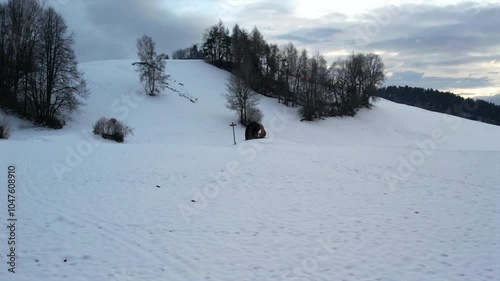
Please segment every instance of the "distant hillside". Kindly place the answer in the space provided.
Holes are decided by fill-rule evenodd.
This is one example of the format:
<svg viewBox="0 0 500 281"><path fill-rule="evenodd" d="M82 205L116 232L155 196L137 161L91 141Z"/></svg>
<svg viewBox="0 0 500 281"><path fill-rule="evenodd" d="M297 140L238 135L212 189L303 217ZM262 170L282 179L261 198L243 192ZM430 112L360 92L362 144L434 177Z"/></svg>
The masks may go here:
<svg viewBox="0 0 500 281"><path fill-rule="evenodd" d="M448 92L442 92L437 90L431 89L416 88L407 86L403 87L390 86L390 87L379 89L378 96L395 102L417 107L436 112L444 113L469 119L496 125L500 125L500 106L490 102L482 100L466 99L458 95Z"/></svg>
<svg viewBox="0 0 500 281"><path fill-rule="evenodd" d="M493 103L497 105L500 105L500 94L496 94L498 95L488 96L484 96L476 97L474 98L478 99Z"/></svg>

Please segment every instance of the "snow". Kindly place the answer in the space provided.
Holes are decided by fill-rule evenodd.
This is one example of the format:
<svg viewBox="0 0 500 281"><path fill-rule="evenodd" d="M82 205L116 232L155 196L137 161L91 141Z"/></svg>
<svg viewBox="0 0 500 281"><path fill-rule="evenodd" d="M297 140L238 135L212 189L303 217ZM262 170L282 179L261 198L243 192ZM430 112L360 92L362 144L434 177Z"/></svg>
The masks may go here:
<svg viewBox="0 0 500 281"><path fill-rule="evenodd" d="M170 88L160 97L144 97L131 61L102 61L81 64L93 95L64 129L56 131L32 128L25 122L11 118L14 128L10 139L0 141L0 166L4 175L11 164L17 167L17 274L9 273L5 253L0 259L0 280L38 281L67 280L75 281L198 280L376 280L387 281L500 280L500 128L381 100L370 110L364 110L353 118L332 118L315 122L301 122L296 109L283 107L275 100L263 97L259 106L265 116L263 121L268 138L244 142L244 128L236 126L237 146L233 145L230 123L238 120L226 107L223 95L228 74L200 61L167 61ZM135 129L123 145L100 139L92 134L92 124L102 116L119 118ZM2 176L0 203L0 221L7 226L6 183ZM0 229L0 252L7 252L7 227Z"/></svg>

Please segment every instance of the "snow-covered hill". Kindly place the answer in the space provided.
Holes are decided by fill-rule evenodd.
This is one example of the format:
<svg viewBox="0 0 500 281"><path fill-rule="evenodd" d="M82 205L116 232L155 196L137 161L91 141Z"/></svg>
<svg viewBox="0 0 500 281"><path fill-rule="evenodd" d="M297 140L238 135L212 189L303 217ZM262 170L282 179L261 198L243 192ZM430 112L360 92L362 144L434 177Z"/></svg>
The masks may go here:
<svg viewBox="0 0 500 281"><path fill-rule="evenodd" d="M283 107L275 100L263 97L260 104L269 138L244 142L244 128L236 126L237 146L233 145L231 123L238 118L226 108L223 96L228 73L199 61L168 61L169 89L160 97L144 97L131 61L103 61L81 64L93 95L62 131L31 129L25 122L15 121L11 139L0 142L0 166L7 174L7 165L16 165L17 178L17 274L9 273L5 254L0 260L0 280L42 281L63 280L114 280L118 281L157 280L494 280L500 279L500 204L500 128L381 100L370 110L363 110L354 118L334 118L316 122L301 122L296 109ZM101 116L121 119L136 130L125 144L118 144L92 136L92 125ZM6 178L0 190L0 220L7 222ZM7 227L0 230L2 252L7 251Z"/></svg>

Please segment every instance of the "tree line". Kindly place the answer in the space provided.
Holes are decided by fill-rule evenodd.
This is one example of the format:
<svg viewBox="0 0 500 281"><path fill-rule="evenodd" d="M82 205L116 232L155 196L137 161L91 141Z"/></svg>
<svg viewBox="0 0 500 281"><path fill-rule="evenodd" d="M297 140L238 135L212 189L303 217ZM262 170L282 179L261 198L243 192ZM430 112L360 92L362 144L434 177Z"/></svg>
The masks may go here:
<svg viewBox="0 0 500 281"><path fill-rule="evenodd" d="M379 89L377 95L388 100L399 103L417 107L436 112L444 113L468 119L496 125L500 125L500 106L492 103L481 100L476 100L469 98L466 99L458 95L448 92L444 92L432 89L426 89L414 87L389 86Z"/></svg>
<svg viewBox="0 0 500 281"><path fill-rule="evenodd" d="M88 91L82 73L78 72L76 56L73 49L74 41L73 34L68 32L68 27L63 18L54 8L42 4L37 0L10 0L5 3L0 3L0 106L42 125L54 128L62 128L68 115L82 103L80 97L87 97Z"/></svg>
<svg viewBox="0 0 500 281"><path fill-rule="evenodd" d="M340 59L329 65L323 55L317 52L310 55L306 49L299 50L292 42L279 46L275 44L267 43L260 31L255 27L249 32L237 24L233 27L231 33L227 27L220 21L206 29L203 35L199 50L194 47L179 50L173 53L183 54L183 58L199 58L201 52L206 61L218 67L229 71L243 80L252 90L277 99L281 103L287 106L300 106L304 120L312 120L323 117L334 116L355 115L359 108L370 107L372 98L385 79L384 72L384 65L380 57L375 54L353 54L344 59Z"/></svg>

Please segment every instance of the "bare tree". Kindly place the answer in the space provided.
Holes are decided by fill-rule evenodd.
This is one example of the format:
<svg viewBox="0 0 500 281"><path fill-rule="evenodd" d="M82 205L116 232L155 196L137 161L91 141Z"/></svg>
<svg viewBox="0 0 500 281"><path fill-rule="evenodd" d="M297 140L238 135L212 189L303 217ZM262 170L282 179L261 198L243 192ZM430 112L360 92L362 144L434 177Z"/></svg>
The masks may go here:
<svg viewBox="0 0 500 281"><path fill-rule="evenodd" d="M68 34L68 28L62 16L53 8L48 8L43 13L41 20L41 27L37 57L36 62L36 68L25 76L27 88L27 104L28 110L38 123L46 125L50 127L58 128L62 127L63 121L69 113L73 112L81 103L78 97L87 97L88 91L82 73L78 70L76 58L72 47L74 43L73 34Z"/></svg>
<svg viewBox="0 0 500 281"><path fill-rule="evenodd" d="M22 99L24 103L22 114L26 115L26 95L26 91L19 91L22 85L21 81L26 74L34 70L34 63L35 55L40 28L40 19L42 15L42 8L38 0L12 0L4 4L0 4L0 86L2 89L3 98L2 102L9 107L18 110L19 103Z"/></svg>
<svg viewBox="0 0 500 281"><path fill-rule="evenodd" d="M382 86L385 79L385 67L379 55L371 53L365 56L365 60L364 71L367 77L366 84L364 88L364 94L363 99L368 107L370 103L370 99L376 96L377 87Z"/></svg>
<svg viewBox="0 0 500 281"><path fill-rule="evenodd" d="M249 64L243 64L234 74L230 76L227 85L227 92L225 96L227 100L227 107L238 112L241 124L246 125L250 122L249 117L255 117L248 114L251 112L256 113L255 107L259 102L259 97L251 88L252 82L254 81L252 72Z"/></svg>
<svg viewBox="0 0 500 281"><path fill-rule="evenodd" d="M4 4L0 4L0 104L9 107L21 115L36 121L37 123L54 128L61 128L67 115L76 109L82 100L77 97L85 97L88 93L85 81L77 68L77 63L73 48L74 43L73 35L68 32L68 28L63 18L54 9L40 4L39 0L10 0Z"/></svg>
<svg viewBox="0 0 500 281"><path fill-rule="evenodd" d="M140 61L133 65L137 65L141 81L144 85L146 93L151 96L155 96L161 93L166 87L167 79L168 77L165 73L165 62L162 55L157 55L155 49L155 43L152 38L146 35L141 36L137 41L138 54Z"/></svg>
<svg viewBox="0 0 500 281"><path fill-rule="evenodd" d="M281 47L281 52L280 50L281 56L280 67L282 71L283 83L282 82L283 102L284 105L289 106L289 103L294 100L294 95L293 88L292 77L296 71L298 59L298 51L293 43L289 42Z"/></svg>

